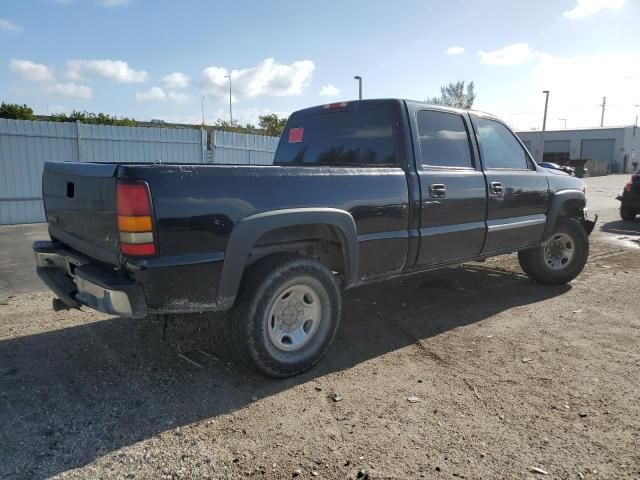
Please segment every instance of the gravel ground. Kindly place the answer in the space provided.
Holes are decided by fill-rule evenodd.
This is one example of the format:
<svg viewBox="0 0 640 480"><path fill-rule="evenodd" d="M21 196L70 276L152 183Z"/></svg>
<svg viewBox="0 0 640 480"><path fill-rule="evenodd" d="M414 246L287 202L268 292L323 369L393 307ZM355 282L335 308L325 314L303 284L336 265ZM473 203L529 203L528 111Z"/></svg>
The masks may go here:
<svg viewBox="0 0 640 480"><path fill-rule="evenodd" d="M566 287L541 287L523 277L514 255L357 289L347 293L341 331L326 360L308 374L281 382L250 375L215 358L215 347L206 342L209 319L202 317L169 325L163 341L161 324L108 317L91 311L51 312L49 292L15 293L0 301L0 478L361 478L546 478L587 479L640 478L640 317L637 312L637 289L640 278L640 222L624 223L616 220L614 196L623 182L620 176L589 180L589 195L602 219L592 237L592 254L583 275ZM548 476L533 471L532 467L548 472Z"/></svg>

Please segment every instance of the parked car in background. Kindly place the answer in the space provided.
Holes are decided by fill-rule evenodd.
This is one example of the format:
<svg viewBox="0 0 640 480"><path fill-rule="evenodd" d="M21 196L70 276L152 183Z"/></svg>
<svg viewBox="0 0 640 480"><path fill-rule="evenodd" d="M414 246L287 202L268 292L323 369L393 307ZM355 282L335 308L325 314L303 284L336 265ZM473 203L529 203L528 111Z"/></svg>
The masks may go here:
<svg viewBox="0 0 640 480"><path fill-rule="evenodd" d="M234 359L273 377L286 377L306 371L322 358L338 331L343 290L370 282L517 251L524 272L541 284L563 284L579 275L587 260L592 222L587 219L583 181L537 166L515 134L501 120L489 114L393 99L343 102L305 109L290 115L271 166L230 165L46 163L43 176L43 196L51 241L34 243L38 274L67 307L87 306L116 315L139 317L152 314L228 311L222 331Z"/></svg>
<svg viewBox="0 0 640 480"><path fill-rule="evenodd" d="M630 181L625 184L622 194L616 198L621 201L620 212L620 217L627 222L635 219L636 215L640 214L640 170L639 170L632 174Z"/></svg>
<svg viewBox="0 0 640 480"><path fill-rule="evenodd" d="M575 168L569 166L565 166L550 162L542 162L538 164L545 168L562 171L570 175L575 176Z"/></svg>

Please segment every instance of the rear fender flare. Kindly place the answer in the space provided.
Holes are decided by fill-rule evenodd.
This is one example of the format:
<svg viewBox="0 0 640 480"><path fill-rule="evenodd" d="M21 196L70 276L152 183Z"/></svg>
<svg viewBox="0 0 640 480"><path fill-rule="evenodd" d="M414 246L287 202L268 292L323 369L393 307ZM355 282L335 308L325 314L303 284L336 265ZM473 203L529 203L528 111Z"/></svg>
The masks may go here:
<svg viewBox="0 0 640 480"><path fill-rule="evenodd" d="M562 213L567 204L574 201L580 204L582 209L586 204L585 194L579 190L562 190L554 194L547 216L547 222L543 236L543 239L547 239L554 231L556 222L558 218Z"/></svg>
<svg viewBox="0 0 640 480"><path fill-rule="evenodd" d="M330 208L295 208L263 212L246 217L238 222L234 227L231 233L226 251L218 293L218 304L225 309L233 304L238 291L251 249L262 235L279 228L299 225L324 224L334 227L341 240L344 259L344 288L355 285L358 275L359 256L356 225L352 216L347 211Z"/></svg>

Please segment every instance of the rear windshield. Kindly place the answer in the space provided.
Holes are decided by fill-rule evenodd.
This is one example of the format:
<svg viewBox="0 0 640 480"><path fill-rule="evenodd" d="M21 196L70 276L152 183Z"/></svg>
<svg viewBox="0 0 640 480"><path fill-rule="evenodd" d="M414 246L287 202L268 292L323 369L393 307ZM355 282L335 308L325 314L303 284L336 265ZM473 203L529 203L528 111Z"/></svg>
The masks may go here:
<svg viewBox="0 0 640 480"><path fill-rule="evenodd" d="M353 107L348 107L342 110L330 110L304 115L293 115L284 131L279 144L274 164L281 165L304 165L315 166L319 165L338 166L396 166L391 106L387 104L358 104Z"/></svg>

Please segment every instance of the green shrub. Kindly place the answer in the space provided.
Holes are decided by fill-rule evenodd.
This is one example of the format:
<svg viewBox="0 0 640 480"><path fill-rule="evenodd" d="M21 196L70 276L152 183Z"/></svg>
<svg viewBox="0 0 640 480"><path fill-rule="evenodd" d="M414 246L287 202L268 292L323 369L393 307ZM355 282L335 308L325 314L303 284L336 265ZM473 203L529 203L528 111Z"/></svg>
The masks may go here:
<svg viewBox="0 0 640 480"><path fill-rule="evenodd" d="M34 120L34 115L33 110L25 104L21 105L13 103L7 103L3 102L0 106L0 118L12 119L21 120Z"/></svg>

